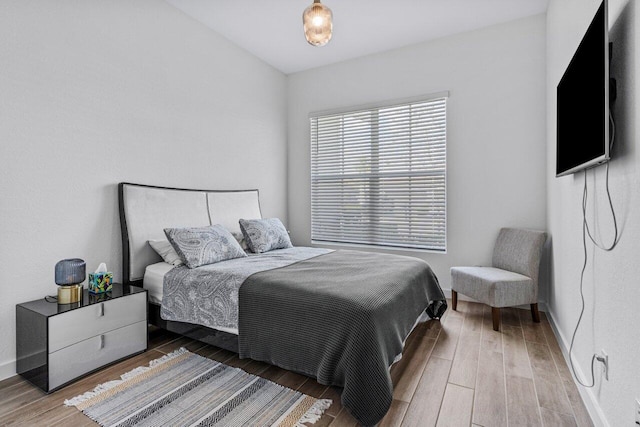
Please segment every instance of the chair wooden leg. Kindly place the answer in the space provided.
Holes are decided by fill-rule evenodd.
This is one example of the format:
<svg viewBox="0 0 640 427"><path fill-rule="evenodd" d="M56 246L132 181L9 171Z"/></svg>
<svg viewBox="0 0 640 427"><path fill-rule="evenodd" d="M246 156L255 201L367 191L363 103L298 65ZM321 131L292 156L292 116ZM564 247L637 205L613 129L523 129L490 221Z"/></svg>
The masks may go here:
<svg viewBox="0 0 640 427"><path fill-rule="evenodd" d="M458 295L457 291L453 291L452 289L452 308L455 312L457 309L457 305Z"/></svg>
<svg viewBox="0 0 640 427"><path fill-rule="evenodd" d="M500 321L500 308L492 307L491 306L492 311L493 329L495 331L499 331Z"/></svg>
<svg viewBox="0 0 640 427"><path fill-rule="evenodd" d="M540 323L540 317L538 309L538 304L536 303L530 305L531 309L531 313L533 322L538 323Z"/></svg>

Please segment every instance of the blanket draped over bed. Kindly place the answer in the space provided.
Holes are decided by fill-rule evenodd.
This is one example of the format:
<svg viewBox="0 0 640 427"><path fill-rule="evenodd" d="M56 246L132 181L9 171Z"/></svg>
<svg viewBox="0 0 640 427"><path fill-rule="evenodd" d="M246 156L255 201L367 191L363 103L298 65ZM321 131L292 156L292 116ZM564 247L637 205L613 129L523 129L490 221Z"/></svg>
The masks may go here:
<svg viewBox="0 0 640 427"><path fill-rule="evenodd" d="M404 341L422 312L426 310L431 317L441 317L447 308L446 301L436 277L426 262L409 257L344 250L340 250L282 267L257 273L246 279L239 290L239 357L263 361L316 378L321 384L343 386L342 403L363 425L374 425L387 413L392 400L393 390L389 369L396 356L402 352Z"/></svg>
<svg viewBox="0 0 640 427"><path fill-rule="evenodd" d="M277 268L330 252L330 250L320 248L296 247L285 249L275 250L259 255L233 259L192 269L185 266L176 267L167 273L164 279L161 312L161 319L201 325L237 334L238 316L238 290L247 277L257 272Z"/></svg>

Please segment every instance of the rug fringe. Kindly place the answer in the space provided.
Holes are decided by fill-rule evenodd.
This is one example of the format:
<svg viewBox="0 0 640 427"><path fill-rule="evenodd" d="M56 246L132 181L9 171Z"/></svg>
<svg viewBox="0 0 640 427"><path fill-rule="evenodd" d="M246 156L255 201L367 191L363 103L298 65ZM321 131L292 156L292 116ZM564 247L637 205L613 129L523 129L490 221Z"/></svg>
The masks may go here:
<svg viewBox="0 0 640 427"><path fill-rule="evenodd" d="M155 360L150 361L148 367L142 366L136 368L122 375L120 380L113 380L98 385L94 389L83 394L64 401L64 405L68 407L76 406L105 392L121 384L126 381L146 372L153 368L188 352L189 351L182 347Z"/></svg>
<svg viewBox="0 0 640 427"><path fill-rule="evenodd" d="M307 427L303 424L308 423L313 424L320 419L326 410L330 407L332 403L332 399L318 399L309 409L296 423L295 427Z"/></svg>

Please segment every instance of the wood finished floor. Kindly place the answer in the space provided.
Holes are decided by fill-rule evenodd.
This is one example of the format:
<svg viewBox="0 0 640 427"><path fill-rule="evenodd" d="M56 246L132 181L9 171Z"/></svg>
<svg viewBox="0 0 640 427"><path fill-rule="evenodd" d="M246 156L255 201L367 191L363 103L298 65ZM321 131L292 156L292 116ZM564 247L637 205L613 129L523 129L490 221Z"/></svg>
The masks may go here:
<svg viewBox="0 0 640 427"><path fill-rule="evenodd" d="M449 309L441 322L432 320L415 329L407 341L403 358L391 371L394 387L394 399L389 412L379 426L592 426L591 421L579 395L544 312L540 324L532 323L529 311L514 309L502 309L502 333L493 331L490 308L479 304L459 301L457 313ZM156 329L151 331L148 351L97 372L54 393L47 395L18 376L0 382L0 425L82 426L97 425L76 409L63 407L63 401L84 392L180 347L242 369L312 396L333 399L334 403L315 427L357 426L357 422L340 405L340 389L321 385L312 379L259 362L239 359L236 354Z"/></svg>

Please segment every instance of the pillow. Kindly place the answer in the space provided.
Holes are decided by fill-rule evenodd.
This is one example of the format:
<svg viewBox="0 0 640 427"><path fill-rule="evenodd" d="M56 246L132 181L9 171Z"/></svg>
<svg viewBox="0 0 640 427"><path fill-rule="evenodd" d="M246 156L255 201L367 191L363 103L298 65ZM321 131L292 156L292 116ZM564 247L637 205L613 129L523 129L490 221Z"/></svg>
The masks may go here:
<svg viewBox="0 0 640 427"><path fill-rule="evenodd" d="M165 239L159 240L149 240L148 242L151 247L160 255L165 262L173 265L178 266L183 264L183 262L169 241Z"/></svg>
<svg viewBox="0 0 640 427"><path fill-rule="evenodd" d="M170 228L164 229L167 238L182 260L189 268L193 268L226 260L238 258L247 256L236 240L226 228L219 224L205 227L179 228Z"/></svg>
<svg viewBox="0 0 640 427"><path fill-rule="evenodd" d="M250 250L247 244L247 242L242 233L242 232L231 231L231 233L236 240L240 245L242 249L246 252L249 252Z"/></svg>
<svg viewBox="0 0 640 427"><path fill-rule="evenodd" d="M249 248L255 253L263 253L274 249L289 248L293 247L286 229L279 218L268 218L270 219L239 220L240 227Z"/></svg>

